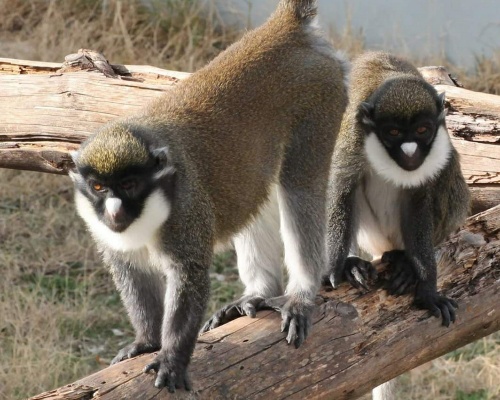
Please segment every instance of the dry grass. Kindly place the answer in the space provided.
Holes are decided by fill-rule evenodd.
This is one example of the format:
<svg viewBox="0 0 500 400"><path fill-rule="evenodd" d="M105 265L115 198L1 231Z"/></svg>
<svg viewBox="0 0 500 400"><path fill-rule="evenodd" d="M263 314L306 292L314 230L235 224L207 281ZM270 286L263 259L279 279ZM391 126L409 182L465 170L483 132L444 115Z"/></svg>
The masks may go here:
<svg viewBox="0 0 500 400"><path fill-rule="evenodd" d="M117 294L82 223L76 216L72 200L72 186L68 178L37 173L5 170L0 170L0 365L0 399L23 398L64 384L105 366L120 346L132 339L133 333ZM171 0L155 3L154 13L143 7L141 1L95 0L0 0L0 56L61 62L66 55L84 47L102 51L113 63L149 64L161 67L189 71L199 68L241 34L223 23L215 7L201 8L200 1ZM500 398L500 368L497 363L500 356L500 334L495 334L438 359L402 377L402 399L473 400ZM212 310L241 293L241 285L235 284L234 255L226 254L214 263L213 295L210 306ZM467 77L451 65L451 70L459 73L463 82L470 88L496 93L500 92L500 52L493 59L478 59L476 77ZM363 50L364 44L361 32L353 32L349 24L343 32L330 30L335 44L351 56Z"/></svg>
<svg viewBox="0 0 500 400"><path fill-rule="evenodd" d="M151 1L149 7L144 6L145 2L134 0L123 1L119 0L0 0L0 10L4 10L0 19L0 53L4 57L22 58L46 61L63 61L65 56L81 48L89 48L102 52L115 63L134 64L149 64L176 70L193 71L203 65L234 40L241 33L223 23L217 9L211 2L204 2L197 0L183 0Z"/></svg>

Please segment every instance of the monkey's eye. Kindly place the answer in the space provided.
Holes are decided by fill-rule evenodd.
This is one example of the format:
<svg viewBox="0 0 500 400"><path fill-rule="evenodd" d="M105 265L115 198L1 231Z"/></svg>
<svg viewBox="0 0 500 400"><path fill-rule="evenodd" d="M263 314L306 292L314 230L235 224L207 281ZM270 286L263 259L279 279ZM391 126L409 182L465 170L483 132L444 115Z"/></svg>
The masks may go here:
<svg viewBox="0 0 500 400"><path fill-rule="evenodd" d="M91 181L90 184L93 190L97 192L101 192L105 190L105 187L100 183L95 181Z"/></svg>
<svg viewBox="0 0 500 400"><path fill-rule="evenodd" d="M130 190L134 188L135 188L137 183L135 179L126 179L121 181L120 180L119 186L120 184L120 188L124 190Z"/></svg>
<svg viewBox="0 0 500 400"><path fill-rule="evenodd" d="M396 136L400 134L400 131L399 130L394 128L394 129L389 130L389 134L392 136Z"/></svg>
<svg viewBox="0 0 500 400"><path fill-rule="evenodd" d="M416 129L417 133L422 134L426 133L428 130L429 129L425 126L421 126Z"/></svg>

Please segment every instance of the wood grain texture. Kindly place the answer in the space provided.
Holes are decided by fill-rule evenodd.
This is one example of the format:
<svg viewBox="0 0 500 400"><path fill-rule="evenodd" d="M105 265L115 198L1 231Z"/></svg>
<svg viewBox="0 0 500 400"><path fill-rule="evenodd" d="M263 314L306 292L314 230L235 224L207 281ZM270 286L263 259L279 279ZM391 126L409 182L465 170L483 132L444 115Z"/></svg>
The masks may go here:
<svg viewBox="0 0 500 400"><path fill-rule="evenodd" d="M142 369L154 355L145 355L117 364L62 388L37 396L32 399L60 399L60 392L80 391L84 388L95 393L93 398L105 400L132 399L306 399L353 399L366 393L379 384L428 361L500 329L500 210L500 206L469 218L464 228L455 234L439 248L439 289L459 302L457 321L450 328L441 327L440 320L412 307L410 296L394 298L379 288L363 295L345 285L336 291L322 292L318 298L313 329L305 344L297 350L286 344L285 335L279 332L280 319L278 314L270 311L260 312L255 319L241 318L200 336L195 351L190 368L195 390L191 392L179 391L174 395L153 386L154 376L142 373Z"/></svg>

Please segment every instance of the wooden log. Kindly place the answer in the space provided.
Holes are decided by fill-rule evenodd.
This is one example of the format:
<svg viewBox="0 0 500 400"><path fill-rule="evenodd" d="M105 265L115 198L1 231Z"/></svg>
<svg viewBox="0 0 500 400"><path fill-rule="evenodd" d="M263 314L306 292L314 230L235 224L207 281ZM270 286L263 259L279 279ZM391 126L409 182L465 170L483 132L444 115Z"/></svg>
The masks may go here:
<svg viewBox="0 0 500 400"><path fill-rule="evenodd" d="M380 288L365 294L361 294L345 285L336 291L322 292L318 299L312 332L302 347L297 350L286 344L285 335L279 332L280 319L278 314L270 311L260 312L255 319L241 318L199 337L190 368L195 390L192 394L180 390L173 396L153 386L154 376L142 373L142 368L155 356L145 355L115 365L59 389L36 396L31 399L62 399L74 390L75 399L84 399L91 392L96 399L111 400L127 398L156 399L178 398L223 399L353 399L366 393L377 385L417 366L500 329L500 206L469 218L465 226L438 249L438 256L440 272L438 285L442 292L459 302L457 322L448 328L440 326L441 321L412 306L410 296L392 297Z"/></svg>
<svg viewBox="0 0 500 400"><path fill-rule="evenodd" d="M0 139L0 167L22 169L64 174L72 164L67 152L77 148L80 142L106 122L118 117L138 113L147 102L163 93L189 74L164 70L149 66L133 66L105 65L102 56L89 50L80 50L78 54L69 56L64 64L5 59L0 59ZM463 172L473 192L473 211L480 211L500 203L499 178L500 162L500 96L478 93L452 86L454 82L442 68L426 67L421 70L429 80L438 84L436 88L440 91L446 91L449 109L447 123L455 146L461 154Z"/></svg>

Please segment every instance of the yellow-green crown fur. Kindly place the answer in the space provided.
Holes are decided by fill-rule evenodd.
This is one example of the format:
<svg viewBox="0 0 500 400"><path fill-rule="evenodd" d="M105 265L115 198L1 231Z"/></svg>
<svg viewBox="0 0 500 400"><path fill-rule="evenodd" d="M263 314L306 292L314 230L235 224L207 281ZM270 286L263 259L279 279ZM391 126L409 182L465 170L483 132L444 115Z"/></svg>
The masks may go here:
<svg viewBox="0 0 500 400"><path fill-rule="evenodd" d="M433 88L419 77L406 75L386 81L379 91L375 111L379 115L396 115L403 118L410 119L417 113L426 112L433 114L437 113L437 94Z"/></svg>
<svg viewBox="0 0 500 400"><path fill-rule="evenodd" d="M100 174L105 175L113 173L132 165L142 165L148 162L149 156L148 151L143 142L133 135L127 126L120 124L114 124L104 128L88 140L83 146L78 158L78 164L81 166L85 165L90 167Z"/></svg>

